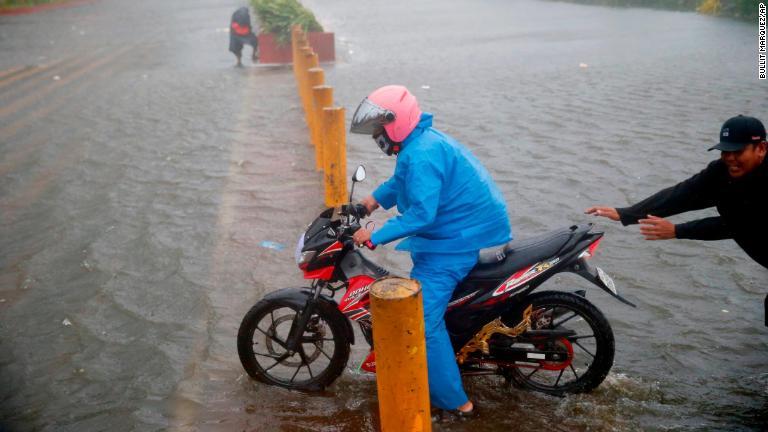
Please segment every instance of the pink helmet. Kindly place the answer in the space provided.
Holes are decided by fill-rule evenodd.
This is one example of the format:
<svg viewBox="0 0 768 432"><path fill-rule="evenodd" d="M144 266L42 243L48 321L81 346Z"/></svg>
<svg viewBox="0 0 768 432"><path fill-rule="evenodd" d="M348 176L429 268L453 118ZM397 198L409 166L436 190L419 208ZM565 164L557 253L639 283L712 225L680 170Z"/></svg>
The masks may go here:
<svg viewBox="0 0 768 432"><path fill-rule="evenodd" d="M354 114L350 131L354 133L370 134L375 135L379 134L382 127L386 132L388 137L395 142L403 142L419 123L422 112L419 107L417 99L406 87L399 85L389 85L377 89L361 102Z"/></svg>

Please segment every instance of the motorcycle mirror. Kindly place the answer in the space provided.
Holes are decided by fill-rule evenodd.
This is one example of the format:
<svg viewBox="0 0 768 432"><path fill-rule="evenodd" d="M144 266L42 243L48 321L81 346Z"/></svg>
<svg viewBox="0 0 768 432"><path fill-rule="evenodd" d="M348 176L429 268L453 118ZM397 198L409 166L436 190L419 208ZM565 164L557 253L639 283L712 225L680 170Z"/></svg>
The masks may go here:
<svg viewBox="0 0 768 432"><path fill-rule="evenodd" d="M361 165L359 165L356 170L352 178L352 184L350 193L349 198L349 202L352 203L352 199L354 192L355 183L360 182L364 180L366 176L365 168Z"/></svg>
<svg viewBox="0 0 768 432"><path fill-rule="evenodd" d="M365 168L361 165L359 166L358 166L353 176L352 181L355 182L359 182L363 181L366 177L366 173Z"/></svg>

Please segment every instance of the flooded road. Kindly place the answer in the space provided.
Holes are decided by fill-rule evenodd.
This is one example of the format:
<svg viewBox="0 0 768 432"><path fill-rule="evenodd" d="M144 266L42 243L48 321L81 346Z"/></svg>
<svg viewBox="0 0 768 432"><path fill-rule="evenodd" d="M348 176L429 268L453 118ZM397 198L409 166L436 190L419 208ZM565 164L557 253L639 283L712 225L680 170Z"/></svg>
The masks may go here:
<svg viewBox="0 0 768 432"><path fill-rule="evenodd" d="M0 17L0 338L0 430L144 430L373 431L378 423L374 379L353 372L365 354L365 343L355 346L348 370L326 393L307 395L256 384L245 377L236 355L235 336L240 319L257 299L278 288L303 284L292 258L295 237L322 208L321 178L315 170L291 70L278 67L233 68L234 57L226 51L228 17L240 2L204 0L132 1L105 0L29 16ZM606 382L592 394L557 399L506 387L496 379L468 379L467 392L484 407L481 424L437 424L434 430L763 430L768 428L768 330L762 326L762 300L768 286L768 272L749 260L733 242L644 242L636 230L584 217L582 210L591 204L627 205L696 172L717 155L705 152L725 119L740 112L768 120L768 86L757 80L756 25L687 13L592 7L538 1L395 1L382 3L306 0L326 28L336 33L338 63L323 66L337 101L350 115L363 95L384 84L405 83L435 117L435 125L465 143L486 164L505 194L515 235L523 238L575 222L593 221L607 234L596 259L638 309L631 309L592 289L587 292L612 323L617 341L615 364ZM395 165L362 136L348 137L348 168L365 163L370 178L357 189L359 198L387 178ZM396 273L408 274L409 258L387 246L367 255ZM563 275L544 286L566 290L589 288L585 281Z"/></svg>

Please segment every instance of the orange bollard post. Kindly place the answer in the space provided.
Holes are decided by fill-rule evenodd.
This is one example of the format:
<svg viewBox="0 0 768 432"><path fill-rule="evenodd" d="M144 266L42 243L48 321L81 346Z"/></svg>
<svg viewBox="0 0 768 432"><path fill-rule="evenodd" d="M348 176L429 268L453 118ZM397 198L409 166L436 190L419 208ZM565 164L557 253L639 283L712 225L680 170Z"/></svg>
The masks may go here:
<svg viewBox="0 0 768 432"><path fill-rule="evenodd" d="M327 140L326 136L328 132L328 128L323 115L324 113L323 109L333 106L333 88L327 85L313 86L313 96L315 111L317 141L315 144L316 166L318 171L327 171L324 155Z"/></svg>
<svg viewBox="0 0 768 432"><path fill-rule="evenodd" d="M305 46L306 47L300 47L300 52L301 62L299 72L299 91L301 98L307 124L309 124L310 103L310 99L308 83L308 70L316 66L311 64L312 52L309 47Z"/></svg>
<svg viewBox="0 0 768 432"><path fill-rule="evenodd" d="M307 69L318 68L319 66L319 58L317 54L310 48L312 47L308 47L308 48L305 55L305 60L307 61L306 65Z"/></svg>
<svg viewBox="0 0 768 432"><path fill-rule="evenodd" d="M325 185L325 203L327 207L335 207L347 202L346 155L346 143L345 112L344 108L336 107L323 109L326 127L328 131L325 136L326 141L327 159L326 164L328 168L324 173Z"/></svg>
<svg viewBox="0 0 768 432"><path fill-rule="evenodd" d="M323 68L316 68L308 69L307 73L308 75L308 83L307 83L310 102L310 112L308 125L310 129L310 140L314 147L318 147L318 132L320 120L318 119L316 106L314 96L313 88L324 84L324 73Z"/></svg>
<svg viewBox="0 0 768 432"><path fill-rule="evenodd" d="M309 46L306 34L299 26L299 49L300 49L305 46Z"/></svg>
<svg viewBox="0 0 768 432"><path fill-rule="evenodd" d="M382 432L398 432L402 431L421 432L431 432L431 421L421 286L419 281L394 277L388 277L375 281L371 286L370 293L374 344L376 352L376 376L381 426Z"/></svg>

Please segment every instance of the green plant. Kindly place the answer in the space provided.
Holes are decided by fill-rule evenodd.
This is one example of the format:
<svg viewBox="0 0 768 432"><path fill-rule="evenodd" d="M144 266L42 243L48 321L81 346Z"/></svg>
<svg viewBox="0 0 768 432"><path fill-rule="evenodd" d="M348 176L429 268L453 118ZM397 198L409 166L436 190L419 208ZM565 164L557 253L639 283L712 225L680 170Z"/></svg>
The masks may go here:
<svg viewBox="0 0 768 432"><path fill-rule="evenodd" d="M304 31L323 31L322 27L317 21L312 12L303 7L297 0L251 0L253 8L259 20L262 31L274 34L279 44L286 44L290 42L292 26L297 24L301 26Z"/></svg>
<svg viewBox="0 0 768 432"><path fill-rule="evenodd" d="M0 8L9 8L27 6L32 6L40 4L44 4L58 2L60 1L56 0L0 0Z"/></svg>

